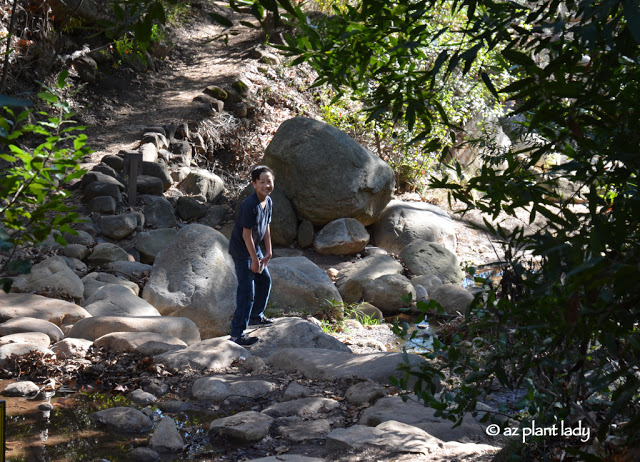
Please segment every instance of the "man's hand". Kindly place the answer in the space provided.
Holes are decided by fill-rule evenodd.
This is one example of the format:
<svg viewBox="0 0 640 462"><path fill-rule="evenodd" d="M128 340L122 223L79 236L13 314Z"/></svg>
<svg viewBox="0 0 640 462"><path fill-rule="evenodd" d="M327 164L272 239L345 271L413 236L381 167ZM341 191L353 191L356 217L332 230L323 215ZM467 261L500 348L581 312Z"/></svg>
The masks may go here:
<svg viewBox="0 0 640 462"><path fill-rule="evenodd" d="M250 266L251 271L255 273L259 273L260 271L260 260L256 258L254 259L252 259L251 264L251 268Z"/></svg>
<svg viewBox="0 0 640 462"><path fill-rule="evenodd" d="M272 257L272 254L269 252L267 252L263 258L261 260L262 266L265 268Z"/></svg>

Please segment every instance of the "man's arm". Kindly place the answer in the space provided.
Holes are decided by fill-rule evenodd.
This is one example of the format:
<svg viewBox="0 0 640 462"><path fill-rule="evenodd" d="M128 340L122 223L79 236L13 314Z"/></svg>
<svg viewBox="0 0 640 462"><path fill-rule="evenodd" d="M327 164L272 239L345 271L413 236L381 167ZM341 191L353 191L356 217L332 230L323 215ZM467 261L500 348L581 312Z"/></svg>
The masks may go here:
<svg viewBox="0 0 640 462"><path fill-rule="evenodd" d="M242 236L248 251L251 257L251 270L255 273L259 273L260 262L257 256L251 228L243 228ZM269 245L270 247L270 240Z"/></svg>
<svg viewBox="0 0 640 462"><path fill-rule="evenodd" d="M272 247L270 231L270 224L267 224L267 225L263 241L265 245L265 255L262 261L263 266L266 267L272 256Z"/></svg>

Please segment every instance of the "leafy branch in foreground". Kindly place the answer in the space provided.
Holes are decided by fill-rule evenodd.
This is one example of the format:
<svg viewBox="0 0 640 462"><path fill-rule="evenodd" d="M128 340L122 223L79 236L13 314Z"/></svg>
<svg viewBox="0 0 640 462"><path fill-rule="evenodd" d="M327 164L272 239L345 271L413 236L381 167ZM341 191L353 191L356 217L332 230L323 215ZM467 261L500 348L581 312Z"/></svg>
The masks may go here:
<svg viewBox="0 0 640 462"><path fill-rule="evenodd" d="M66 244L60 233L65 232L74 232L69 225L79 219L73 208L64 203L70 194L66 187L70 181L80 178L86 171L80 168L79 163L82 157L90 153L91 149L86 145L87 137L81 133L86 127L75 125L69 105L64 99L67 71L60 73L56 85L37 94L49 107L48 112L35 112L31 110L16 113L9 107L4 107L4 113L0 119L0 142L2 146L0 159L8 165L0 175L0 252L5 256L0 267L0 274L11 272L27 273L30 269L29 261L14 258L20 249L42 243L55 229L54 239L62 245ZM21 144L28 139L37 139L39 143L32 151ZM10 290L12 279L3 277L0 282L6 293ZM30 119L38 120L31 124Z"/></svg>
<svg viewBox="0 0 640 462"><path fill-rule="evenodd" d="M290 52L300 60L313 59L321 83L352 88L374 119L386 112L404 119L418 141L431 131L437 116L450 123L436 89L440 75L468 74L485 49L496 52L496 70L482 66L478 76L494 96L510 102L512 124L521 135L511 149L488 149L478 175L462 184L434 179L431 186L449 189L450 197L486 215L485 227L512 245L504 268L509 280L476 301L457 333L434 343L433 365L449 379L447 390L436 396L429 388L413 390L442 415L459 423L466 412L474 412L479 400L501 386L524 393L509 414L524 426L535 420L539 426L580 421L599 437L588 442L588 455L583 441L543 436L530 438L520 455L554 457L556 449L580 453L581 457L604 457L621 455L626 447L639 447L640 399L640 195L638 188L640 157L640 18L637 1L595 2L585 0L520 2L465 0L453 2L453 9L466 15L462 39L419 67L413 58L430 43L441 38L443 33L422 28L416 19L431 17L448 2L440 0L411 0L400 2L361 0L319 27L288 0L264 1L249 1L258 17L269 11L279 19L279 8L297 25L295 41L288 41ZM493 222L503 216L515 217L521 211L529 215L531 226L541 216L546 224L541 227L518 226L512 231L502 230ZM501 66L517 79L504 85L494 78ZM398 42L379 57L370 52L378 47L377 38L383 43ZM550 155L561 159L559 163L540 168L540 161ZM483 338L483 348L469 350L468 341Z"/></svg>

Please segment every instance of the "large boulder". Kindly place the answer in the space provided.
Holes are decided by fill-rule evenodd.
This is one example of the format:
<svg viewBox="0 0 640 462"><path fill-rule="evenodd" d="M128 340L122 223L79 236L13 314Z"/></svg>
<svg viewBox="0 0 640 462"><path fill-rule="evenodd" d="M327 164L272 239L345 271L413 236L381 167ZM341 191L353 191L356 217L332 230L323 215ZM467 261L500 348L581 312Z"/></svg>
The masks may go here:
<svg viewBox="0 0 640 462"><path fill-rule="evenodd" d="M456 252L457 243L454 225L452 220L445 211L432 204L417 202L406 202L394 200L389 203L379 219L373 227L372 235L375 245L393 253L399 253L407 245L419 239L429 242L438 242L452 252Z"/></svg>
<svg viewBox="0 0 640 462"><path fill-rule="evenodd" d="M347 303L357 303L362 299L363 295L364 286L373 280L381 276L389 274L401 274L403 270L402 264L391 256L385 255L371 255L344 268L339 272L336 284L343 301Z"/></svg>
<svg viewBox="0 0 640 462"><path fill-rule="evenodd" d="M270 227L272 244L278 246L288 246L293 243L297 236L298 228L298 220L296 214L290 201L282 190L280 190L276 181L276 187L270 195L273 203L273 210L272 221ZM242 192L238 199L238 207L236 207L236 215L241 202L255 191L250 183Z"/></svg>
<svg viewBox="0 0 640 462"><path fill-rule="evenodd" d="M339 129L312 119L297 117L286 121L280 126L265 152L264 163L273 169L277 186L282 189L292 202L300 218L308 219L315 225L322 226L333 220L344 217L355 218L366 226L374 223L390 199L395 186L394 172L386 163L364 148Z"/></svg>
<svg viewBox="0 0 640 462"><path fill-rule="evenodd" d="M365 246L369 242L370 236L363 225L358 221L352 218L341 218L331 222L324 226L316 236L313 243L315 251L321 254L344 255L355 254L364 250Z"/></svg>
<svg viewBox="0 0 640 462"><path fill-rule="evenodd" d="M150 278L143 290L143 298L156 308L162 315L186 317L193 320L198 326L203 338L216 337L228 334L232 317L236 307L236 296L237 281L233 261L228 252L228 240L218 231L200 224L190 224L181 229L176 235L171 244L156 256Z"/></svg>
<svg viewBox="0 0 640 462"><path fill-rule="evenodd" d="M268 266L272 279L272 288L269 302L274 308L289 312L315 311L324 308L327 300L342 301L340 294L326 273L314 263L305 257L281 257L272 259Z"/></svg>
<svg viewBox="0 0 640 462"><path fill-rule="evenodd" d="M425 276L436 275L445 283L452 283L457 284L462 282L464 278L464 274L460 267L458 259L456 255L438 243L421 240L417 240L408 245L400 252L399 256L404 262L408 269L416 276Z"/></svg>
<svg viewBox="0 0 640 462"><path fill-rule="evenodd" d="M12 293L6 294L0 290L0 323L12 318L21 317L27 317L36 318L48 321L59 326L75 323L80 320L91 316L85 309L76 304L61 300L44 297L39 295L19 293Z"/></svg>

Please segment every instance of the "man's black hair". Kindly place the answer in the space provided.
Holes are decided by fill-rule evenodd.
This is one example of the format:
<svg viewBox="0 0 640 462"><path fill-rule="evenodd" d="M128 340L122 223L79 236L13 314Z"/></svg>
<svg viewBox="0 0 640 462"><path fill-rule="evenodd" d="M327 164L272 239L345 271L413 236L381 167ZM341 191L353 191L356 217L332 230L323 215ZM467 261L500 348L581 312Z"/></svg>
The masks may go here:
<svg viewBox="0 0 640 462"><path fill-rule="evenodd" d="M270 174L274 176L273 172L268 166L264 165L259 165L254 167L251 171L251 182L255 182L259 179L261 174L267 172L272 173Z"/></svg>

